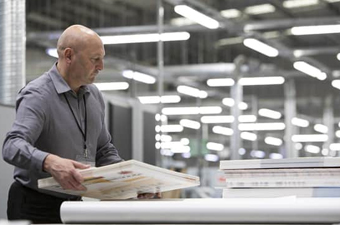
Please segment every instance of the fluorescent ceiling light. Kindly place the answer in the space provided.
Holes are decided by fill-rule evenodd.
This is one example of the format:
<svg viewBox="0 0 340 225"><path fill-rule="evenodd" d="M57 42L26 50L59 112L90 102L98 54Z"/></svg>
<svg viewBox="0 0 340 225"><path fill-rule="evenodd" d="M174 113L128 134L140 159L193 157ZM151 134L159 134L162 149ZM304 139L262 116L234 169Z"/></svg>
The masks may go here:
<svg viewBox="0 0 340 225"><path fill-rule="evenodd" d="M224 98L222 101L223 104L229 107L230 107L234 106L235 102L232 98ZM242 110L246 110L248 108L248 104L244 102L240 102L238 106L239 109Z"/></svg>
<svg viewBox="0 0 340 225"><path fill-rule="evenodd" d="M261 116L273 119L280 119L282 115L280 112L264 108L260 109L258 112L260 116L261 114Z"/></svg>
<svg viewBox="0 0 340 225"><path fill-rule="evenodd" d="M176 103L180 102L181 99L180 96L176 95L170 95L166 96L140 96L138 97L139 101L143 104L150 104L167 103Z"/></svg>
<svg viewBox="0 0 340 225"><path fill-rule="evenodd" d="M129 88L129 84L126 82L107 82L105 83L94 83L94 85L96 85L98 89L102 91L117 90L125 90Z"/></svg>
<svg viewBox="0 0 340 225"><path fill-rule="evenodd" d="M178 5L174 7L175 12L193 21L197 22L197 23L210 29L216 29L219 27L219 23L218 21L207 16L201 13L186 5Z"/></svg>
<svg viewBox="0 0 340 225"><path fill-rule="evenodd" d="M198 129L202 126L201 125L199 122L192 120L187 119L183 119L181 120L180 121L180 125L183 125L181 126L193 129Z"/></svg>
<svg viewBox="0 0 340 225"><path fill-rule="evenodd" d="M187 40L190 38L190 34L187 32L171 32L167 33L163 33L159 34L160 33L139 34L126 35L106 36L102 36L100 37L104 45L111 44L117 44L138 43L143 43L164 41L180 41Z"/></svg>
<svg viewBox="0 0 340 225"><path fill-rule="evenodd" d="M283 155L279 153L270 153L269 156L270 159L282 159L283 157Z"/></svg>
<svg viewBox="0 0 340 225"><path fill-rule="evenodd" d="M327 132L328 134L328 127L322 124L315 124L314 126L314 130L318 132L326 134Z"/></svg>
<svg viewBox="0 0 340 225"><path fill-rule="evenodd" d="M285 81L284 77L278 76L269 76L267 77L244 77L239 80L240 85L247 86L264 85L279 85L284 83Z"/></svg>
<svg viewBox="0 0 340 225"><path fill-rule="evenodd" d="M333 80L331 84L332 86L338 89L340 89L340 81L338 78L337 80ZM339 126L340 128L340 124L339 122Z"/></svg>
<svg viewBox="0 0 340 225"><path fill-rule="evenodd" d="M231 19L232 18L236 18L240 16L241 14L241 12L239 10L235 9L228 9L220 11L220 13L223 17Z"/></svg>
<svg viewBox="0 0 340 225"><path fill-rule="evenodd" d="M170 135L164 135L166 134L159 135L161 134L157 134L155 135L155 139L156 141L167 142L171 142L172 138Z"/></svg>
<svg viewBox="0 0 340 225"><path fill-rule="evenodd" d="M183 145L189 145L190 141L188 138L181 138L180 141Z"/></svg>
<svg viewBox="0 0 340 225"><path fill-rule="evenodd" d="M320 147L313 145L306 145L304 149L306 149L304 150L310 153L317 154L320 152L320 149L321 151Z"/></svg>
<svg viewBox="0 0 340 225"><path fill-rule="evenodd" d="M232 86L236 83L235 82L232 78L216 78L214 79L208 79L207 81L207 85L211 87L217 87L228 86Z"/></svg>
<svg viewBox="0 0 340 225"><path fill-rule="evenodd" d="M279 138L271 137L266 137L264 140L265 143L269 145L279 146L282 145L283 141Z"/></svg>
<svg viewBox="0 0 340 225"><path fill-rule="evenodd" d="M234 132L233 131L231 128L219 126L214 126L212 129L213 133L224 135L229 136L233 135Z"/></svg>
<svg viewBox="0 0 340 225"><path fill-rule="evenodd" d="M291 123L296 126L303 127L308 127L309 125L309 121L307 121L307 120L295 117L293 119L292 117Z"/></svg>
<svg viewBox="0 0 340 225"><path fill-rule="evenodd" d="M294 147L296 150L301 150L303 147L304 146L300 143L296 143L295 142Z"/></svg>
<svg viewBox="0 0 340 225"><path fill-rule="evenodd" d="M279 55L279 51L276 49L256 39L252 38L248 38L244 39L243 43L245 46L254 50L269 57L275 57Z"/></svg>
<svg viewBox="0 0 340 225"><path fill-rule="evenodd" d="M162 113L166 115L188 115L207 114L218 114L222 112L222 108L219 106L204 106L202 107L167 107L162 109Z"/></svg>
<svg viewBox="0 0 340 225"><path fill-rule="evenodd" d="M124 70L122 74L125 77L129 79L131 79L144 83L148 84L152 84L156 82L156 79L152 76L142 73L130 70Z"/></svg>
<svg viewBox="0 0 340 225"><path fill-rule="evenodd" d="M160 151L161 155L167 156L171 156L170 157L174 155L173 151L172 153L171 150L167 149L161 149Z"/></svg>
<svg viewBox="0 0 340 225"><path fill-rule="evenodd" d="M340 143L331 143L329 147L330 150L335 151L340 151Z"/></svg>
<svg viewBox="0 0 340 225"><path fill-rule="evenodd" d="M55 48L47 48L45 51L47 52L45 53L52 57L57 58L58 58L58 56L57 49Z"/></svg>
<svg viewBox="0 0 340 225"><path fill-rule="evenodd" d="M212 142L208 142L206 145L207 149L217 151L222 151L224 149L224 145L219 143Z"/></svg>
<svg viewBox="0 0 340 225"><path fill-rule="evenodd" d="M255 115L241 115L238 117L238 121L242 123L252 122L256 122L257 118Z"/></svg>
<svg viewBox="0 0 340 225"><path fill-rule="evenodd" d="M245 13L252 15L256 15L270 13L275 12L275 10L276 10L274 6L270 4L260 4L262 5L258 5L250 6L245 8Z"/></svg>
<svg viewBox="0 0 340 225"><path fill-rule="evenodd" d="M277 122L279 123L249 123L239 124L238 128L242 131L252 131L274 130L284 130L285 128L285 124L283 123Z"/></svg>
<svg viewBox="0 0 340 225"><path fill-rule="evenodd" d="M167 121L168 119L166 115L162 115L158 113L155 115L155 120L158 121Z"/></svg>
<svg viewBox="0 0 340 225"><path fill-rule="evenodd" d="M319 0L287 0L283 2L283 6L286 8L294 8L305 7L313 5L315 5L319 4Z"/></svg>
<svg viewBox="0 0 340 225"><path fill-rule="evenodd" d="M156 132L164 132L162 133L169 132L182 132L183 130L183 126L178 124L179 125L157 125L155 128Z"/></svg>
<svg viewBox="0 0 340 225"><path fill-rule="evenodd" d="M246 151L244 148L240 148L238 151L238 154L241 155L245 155Z"/></svg>
<svg viewBox="0 0 340 225"><path fill-rule="evenodd" d="M191 87L183 85L179 85L177 88L177 91L180 93L191 96L201 98L206 98L208 97L208 93L206 91L200 90L196 88Z"/></svg>
<svg viewBox="0 0 340 225"><path fill-rule="evenodd" d="M177 17L179 18L174 18L170 20L170 24L176 26L183 26L195 24L197 23L193 21L184 17Z"/></svg>
<svg viewBox="0 0 340 225"><path fill-rule="evenodd" d="M294 142L324 142L328 140L328 136L324 134L312 134L308 135L293 135L291 139Z"/></svg>
<svg viewBox="0 0 340 225"><path fill-rule="evenodd" d="M177 146L170 149L172 151L170 152L177 153L189 153L191 149L190 150L190 146L185 146L181 145L183 146Z"/></svg>
<svg viewBox="0 0 340 225"><path fill-rule="evenodd" d="M258 150L252 150L250 153L251 156L255 158L264 158L266 154L265 153L264 151Z"/></svg>
<svg viewBox="0 0 340 225"><path fill-rule="evenodd" d="M290 30L291 34L294 35L310 35L327 34L336 33L340 33L340 25L316 25L314 26L302 26L292 27Z"/></svg>
<svg viewBox="0 0 340 225"><path fill-rule="evenodd" d="M337 58L340 62L340 53L337 54ZM339 1L340 1L340 0L339 0Z"/></svg>
<svg viewBox="0 0 340 225"><path fill-rule="evenodd" d="M240 137L245 140L253 141L257 140L257 135L255 133L247 132L241 132Z"/></svg>
<svg viewBox="0 0 340 225"><path fill-rule="evenodd" d="M215 162L219 161L219 157L217 155L213 154L206 154L204 157L206 161Z"/></svg>
<svg viewBox="0 0 340 225"><path fill-rule="evenodd" d="M201 118L201 122L204 123L230 123L234 122L234 117L232 116L202 116Z"/></svg>
<svg viewBox="0 0 340 225"><path fill-rule="evenodd" d="M336 136L336 137L340 138L340 130L337 130L335 134Z"/></svg>
<svg viewBox="0 0 340 225"><path fill-rule="evenodd" d="M320 80L325 80L327 77L326 73L323 72L319 69L303 61L296 61L298 62L294 62L293 66L295 69L308 75L316 78Z"/></svg>

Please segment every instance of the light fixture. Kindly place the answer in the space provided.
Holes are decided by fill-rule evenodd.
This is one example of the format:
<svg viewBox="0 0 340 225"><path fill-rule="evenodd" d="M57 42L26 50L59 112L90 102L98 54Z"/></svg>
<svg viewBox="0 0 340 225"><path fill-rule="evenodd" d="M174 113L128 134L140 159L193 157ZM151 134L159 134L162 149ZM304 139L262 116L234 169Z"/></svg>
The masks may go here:
<svg viewBox="0 0 340 225"><path fill-rule="evenodd" d="M212 129L213 133L224 135L229 136L233 135L234 132L233 131L231 128L219 126L214 126Z"/></svg>
<svg viewBox="0 0 340 225"><path fill-rule="evenodd" d="M293 67L297 70L315 78L319 79L320 80L325 80L327 77L326 73L323 72L319 69L303 61L296 61L298 62L294 62Z"/></svg>
<svg viewBox="0 0 340 225"><path fill-rule="evenodd" d="M167 103L177 103L181 101L181 100L180 96L176 95L169 95L165 96L140 96L138 97L139 101L143 104L150 104Z"/></svg>
<svg viewBox="0 0 340 225"><path fill-rule="evenodd" d="M206 98L208 97L208 93L206 91L200 90L196 88L191 87L184 85L180 85L177 87L177 91L180 93L191 96L199 98Z"/></svg>
<svg viewBox="0 0 340 225"><path fill-rule="evenodd" d="M319 0L287 0L283 2L283 7L288 8L294 8L305 7L313 5L315 5L319 4Z"/></svg>
<svg viewBox="0 0 340 225"><path fill-rule="evenodd" d="M171 132L182 132L183 130L183 126L178 124L174 124L172 125L157 125L155 128L156 132L164 132L162 133Z"/></svg>
<svg viewBox="0 0 340 225"><path fill-rule="evenodd" d="M304 147L303 146L302 144L298 142L299 143L295 143L294 146L294 147L296 150L300 150Z"/></svg>
<svg viewBox="0 0 340 225"><path fill-rule="evenodd" d="M306 145L304 149L305 149L305 151L310 153L317 154L319 153L321 149L320 148L320 147L313 145Z"/></svg>
<svg viewBox="0 0 340 225"><path fill-rule="evenodd" d="M185 119L181 119L180 121L180 125L183 125L181 126L193 129L199 129L201 126L202 125L198 122L193 120Z"/></svg>
<svg viewBox="0 0 340 225"><path fill-rule="evenodd" d="M282 115L280 112L264 108L260 109L259 109L258 113L260 114L258 115L262 115L261 116L273 119L280 119Z"/></svg>
<svg viewBox="0 0 340 225"><path fill-rule="evenodd" d="M264 158L266 154L265 153L264 151L258 150L252 150L250 153L251 156L255 158Z"/></svg>
<svg viewBox="0 0 340 225"><path fill-rule="evenodd" d="M171 142L172 138L170 135L164 135L166 134L159 135L161 134L156 134L155 139L157 140L155 141L167 142Z"/></svg>
<svg viewBox="0 0 340 225"><path fill-rule="evenodd" d="M338 53L337 56L336 56L339 61L340 61L340 53ZM339 1L340 1L340 0L339 0Z"/></svg>
<svg viewBox="0 0 340 225"><path fill-rule="evenodd" d="M269 156L270 159L282 159L283 157L283 155L279 153L270 153Z"/></svg>
<svg viewBox="0 0 340 225"><path fill-rule="evenodd" d="M338 78L337 80L333 80L331 84L332 86L338 89L340 89L340 81ZM340 126L340 121L339 123L339 128Z"/></svg>
<svg viewBox="0 0 340 225"><path fill-rule="evenodd" d="M94 85L96 85L98 89L102 91L117 90L125 90L129 88L129 84L126 82L106 82L104 83L94 83Z"/></svg>
<svg viewBox="0 0 340 225"><path fill-rule="evenodd" d="M247 38L245 39L244 39L243 43L245 46L254 50L269 57L275 57L279 55L279 51L277 49L270 46L256 39L252 38Z"/></svg>
<svg viewBox="0 0 340 225"><path fill-rule="evenodd" d="M244 77L239 80L240 85L247 86L264 85L279 85L284 83L285 81L285 79L283 77L279 76L270 76L266 77Z"/></svg>
<svg viewBox="0 0 340 225"><path fill-rule="evenodd" d="M322 124L315 124L314 126L314 130L318 132L326 134L328 131L328 127Z"/></svg>
<svg viewBox="0 0 340 225"><path fill-rule="evenodd" d="M241 138L245 140L253 141L257 140L257 135L255 133L247 132L241 132L240 135Z"/></svg>
<svg viewBox="0 0 340 225"><path fill-rule="evenodd" d="M222 112L222 108L219 106L203 106L201 107L166 107L162 109L162 113L166 115L188 115L207 114L218 114Z"/></svg>
<svg viewBox="0 0 340 225"><path fill-rule="evenodd" d="M208 142L206 145L206 148L210 150L218 151L222 151L224 149L224 145L219 143L212 142Z"/></svg>
<svg viewBox="0 0 340 225"><path fill-rule="evenodd" d="M228 9L220 11L220 13L223 17L231 19L232 18L236 18L240 16L241 14L241 12L239 10L235 9Z"/></svg>
<svg viewBox="0 0 340 225"><path fill-rule="evenodd" d="M187 32L171 32L167 33L163 33L159 34L159 33L138 34L125 35L105 36L100 37L104 45L115 44L141 43L156 42L162 41L166 42L167 41L182 41L187 40L190 38L190 34Z"/></svg>
<svg viewBox="0 0 340 225"><path fill-rule="evenodd" d="M178 5L174 7L174 11L180 15L189 19L210 29L217 29L219 26L219 22L216 20L209 17L186 5Z"/></svg>
<svg viewBox="0 0 340 225"><path fill-rule="evenodd" d="M157 113L155 116L155 120L158 121L163 121L163 122L168 120L167 116L166 115L162 115Z"/></svg>
<svg viewBox="0 0 340 225"><path fill-rule="evenodd" d="M239 124L238 128L242 131L256 131L265 130L284 130L285 128L285 124L280 122L276 122L278 123L245 123Z"/></svg>
<svg viewBox="0 0 340 225"><path fill-rule="evenodd" d="M189 153L191 149L190 146L185 146L181 145L183 146L177 146L173 147L169 150L171 150L171 152L176 153Z"/></svg>
<svg viewBox="0 0 340 225"><path fill-rule="evenodd" d="M302 135L293 135L291 139L294 142L324 142L328 140L328 135L322 134L306 134Z"/></svg>
<svg viewBox="0 0 340 225"><path fill-rule="evenodd" d="M275 10L276 10L274 6L270 4L260 4L262 5L258 5L250 6L245 8L245 13L252 15L256 15L270 13L275 12Z"/></svg>
<svg viewBox="0 0 340 225"><path fill-rule="evenodd" d="M230 123L234 122L234 117L229 115L225 116L202 116L201 118L201 122L204 123Z"/></svg>
<svg viewBox="0 0 340 225"><path fill-rule="evenodd" d="M181 138L180 141L183 145L189 145L190 144L190 140L187 138Z"/></svg>
<svg viewBox="0 0 340 225"><path fill-rule="evenodd" d="M273 137L269 137L269 136L265 138L264 141L265 143L269 145L280 146L282 145L283 141L279 138Z"/></svg>
<svg viewBox="0 0 340 225"><path fill-rule="evenodd" d="M214 78L212 79L208 79L207 81L207 85L211 87L217 87L228 86L232 86L236 83L235 82L232 78Z"/></svg>
<svg viewBox="0 0 340 225"><path fill-rule="evenodd" d="M217 162L219 159L218 155L214 154L206 154L204 157L205 160L208 161L213 162Z"/></svg>
<svg viewBox="0 0 340 225"><path fill-rule="evenodd" d="M144 83L148 84L152 84L156 82L156 79L152 76L139 72L130 70L124 70L122 73L123 76L129 79L131 79Z"/></svg>
<svg viewBox="0 0 340 225"><path fill-rule="evenodd" d="M222 103L227 106L230 107L234 106L235 102L234 99L230 98L223 98ZM248 104L244 102L240 102L238 106L239 109L242 110L246 110L248 108Z"/></svg>
<svg viewBox="0 0 340 225"><path fill-rule="evenodd" d="M242 123L255 122L256 122L257 118L255 115L241 115L238 117L238 121Z"/></svg>
<svg viewBox="0 0 340 225"><path fill-rule="evenodd" d="M298 36L299 35L312 35L325 34L340 33L340 25L336 24L338 25L325 25L307 26L302 26L292 27L290 30L291 34L294 35Z"/></svg>
<svg viewBox="0 0 340 225"><path fill-rule="evenodd" d="M57 58L58 58L58 56L57 49L55 48L47 48L45 51L47 52L45 53L52 57Z"/></svg>
<svg viewBox="0 0 340 225"><path fill-rule="evenodd" d="M330 150L335 151L340 151L340 143L331 143L329 147Z"/></svg>
<svg viewBox="0 0 340 225"><path fill-rule="evenodd" d="M293 119L292 117L291 123L296 126L303 127L308 127L309 125L309 121L307 120L295 117Z"/></svg>
<svg viewBox="0 0 340 225"><path fill-rule="evenodd" d="M170 24L176 26L183 26L195 24L197 23L193 21L184 17L177 17L179 18L174 18L170 20Z"/></svg>
<svg viewBox="0 0 340 225"><path fill-rule="evenodd" d="M337 130L335 133L336 137L340 138L340 130Z"/></svg>

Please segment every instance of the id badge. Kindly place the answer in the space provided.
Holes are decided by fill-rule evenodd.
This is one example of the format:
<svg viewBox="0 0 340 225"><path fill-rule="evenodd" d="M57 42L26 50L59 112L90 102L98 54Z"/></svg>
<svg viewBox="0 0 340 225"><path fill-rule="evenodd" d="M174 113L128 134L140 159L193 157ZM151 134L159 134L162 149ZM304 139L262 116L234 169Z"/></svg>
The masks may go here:
<svg viewBox="0 0 340 225"><path fill-rule="evenodd" d="M85 158L83 154L80 155L76 155L76 159L75 160L79 162L84 164L89 165L92 167L96 166L95 165L95 158L91 155L89 155L86 157Z"/></svg>

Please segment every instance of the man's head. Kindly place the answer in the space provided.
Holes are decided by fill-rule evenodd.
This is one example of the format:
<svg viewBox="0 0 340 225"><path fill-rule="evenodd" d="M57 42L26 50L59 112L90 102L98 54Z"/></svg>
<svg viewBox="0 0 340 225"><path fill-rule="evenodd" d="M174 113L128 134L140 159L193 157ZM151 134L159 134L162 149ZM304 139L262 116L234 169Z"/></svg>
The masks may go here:
<svg viewBox="0 0 340 225"><path fill-rule="evenodd" d="M103 61L105 53L103 44L97 33L86 27L81 25L72 25L63 32L60 37L57 44L57 49L59 58L58 61L58 69L63 77L73 90L77 91L81 85L93 83L97 74L104 68Z"/></svg>

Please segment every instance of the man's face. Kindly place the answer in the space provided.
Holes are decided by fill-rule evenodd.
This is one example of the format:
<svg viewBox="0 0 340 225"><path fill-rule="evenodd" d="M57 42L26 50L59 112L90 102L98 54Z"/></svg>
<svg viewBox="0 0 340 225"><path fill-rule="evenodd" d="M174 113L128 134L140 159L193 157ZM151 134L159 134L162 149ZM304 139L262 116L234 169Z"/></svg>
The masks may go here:
<svg viewBox="0 0 340 225"><path fill-rule="evenodd" d="M103 46L100 41L99 43L94 42L94 43L90 45L85 49L80 50L79 52L75 53L76 57L76 60L74 66L74 74L75 76L79 81L81 85L89 84L93 83L95 79L99 72L100 71L104 68L103 61L105 53L105 51Z"/></svg>

